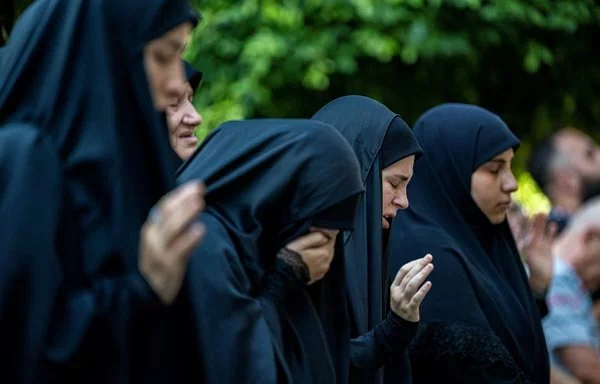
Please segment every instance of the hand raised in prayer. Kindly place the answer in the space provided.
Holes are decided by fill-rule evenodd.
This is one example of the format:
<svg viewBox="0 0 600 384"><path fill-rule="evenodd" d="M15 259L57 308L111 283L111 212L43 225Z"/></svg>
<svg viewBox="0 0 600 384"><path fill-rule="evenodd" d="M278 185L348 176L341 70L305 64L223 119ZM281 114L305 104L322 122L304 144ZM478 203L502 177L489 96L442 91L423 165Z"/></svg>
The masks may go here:
<svg viewBox="0 0 600 384"><path fill-rule="evenodd" d="M334 256L334 249L338 230L329 230L312 228L310 233L298 238L286 245L286 249L300 256L301 262L308 271L309 280L308 284L311 284L322 279L328 271Z"/></svg>
<svg viewBox="0 0 600 384"><path fill-rule="evenodd" d="M138 262L141 273L164 304L171 304L177 296L181 287L192 251L199 243L203 237L205 230L202 224L194 221L199 213L204 209L204 186L197 182L190 182L165 195L154 209L150 216L141 229L139 258Z"/></svg>
<svg viewBox="0 0 600 384"><path fill-rule="evenodd" d="M530 227L525 239L522 251L522 256L530 271L529 282L534 293L541 294L547 291L549 285L553 274L553 263L552 246L556 236L557 228L555 223L548 224L548 220L546 214L537 214L532 218Z"/></svg>
<svg viewBox="0 0 600 384"><path fill-rule="evenodd" d="M430 281L424 282L433 270L432 256L428 254L424 257L410 262L402 266L398 272L390 288L390 306L393 312L407 321L416 322L420 320L420 305L432 286Z"/></svg>

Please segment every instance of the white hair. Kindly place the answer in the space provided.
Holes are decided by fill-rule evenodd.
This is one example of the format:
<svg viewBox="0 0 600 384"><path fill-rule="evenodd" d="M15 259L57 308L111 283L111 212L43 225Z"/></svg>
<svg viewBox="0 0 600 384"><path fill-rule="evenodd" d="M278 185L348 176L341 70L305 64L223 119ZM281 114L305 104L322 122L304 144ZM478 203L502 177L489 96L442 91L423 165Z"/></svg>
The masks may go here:
<svg viewBox="0 0 600 384"><path fill-rule="evenodd" d="M600 227L600 196L591 199L582 206L571 218L568 225L567 230L570 231L579 231L587 229L592 226Z"/></svg>

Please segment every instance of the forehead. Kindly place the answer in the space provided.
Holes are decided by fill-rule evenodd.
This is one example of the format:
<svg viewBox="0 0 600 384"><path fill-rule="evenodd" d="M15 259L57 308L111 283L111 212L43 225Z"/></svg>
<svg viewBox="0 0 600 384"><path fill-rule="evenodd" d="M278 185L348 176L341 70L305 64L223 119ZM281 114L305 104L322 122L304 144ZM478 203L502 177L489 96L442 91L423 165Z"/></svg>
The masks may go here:
<svg viewBox="0 0 600 384"><path fill-rule="evenodd" d="M510 161L514 156L514 151L511 147L503 152L495 156L487 162L507 161Z"/></svg>
<svg viewBox="0 0 600 384"><path fill-rule="evenodd" d="M592 139L587 135L580 131L573 129L567 129L560 132L557 136L555 141L557 149L561 152L566 153L576 153L595 145Z"/></svg>
<svg viewBox="0 0 600 384"><path fill-rule="evenodd" d="M414 162L415 156L411 155L398 161L387 167L382 170L387 174L399 174L405 176L411 175L413 171Z"/></svg>

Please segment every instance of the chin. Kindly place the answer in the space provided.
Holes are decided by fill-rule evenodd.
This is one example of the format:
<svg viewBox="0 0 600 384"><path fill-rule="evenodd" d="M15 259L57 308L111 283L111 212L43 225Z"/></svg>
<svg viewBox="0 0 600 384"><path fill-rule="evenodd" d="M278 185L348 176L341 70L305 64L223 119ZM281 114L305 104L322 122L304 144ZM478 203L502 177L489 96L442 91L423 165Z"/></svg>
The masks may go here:
<svg viewBox="0 0 600 384"><path fill-rule="evenodd" d="M491 223L495 225L500 224L505 221L507 217L506 213L501 213L503 214L497 214L487 218L491 221Z"/></svg>

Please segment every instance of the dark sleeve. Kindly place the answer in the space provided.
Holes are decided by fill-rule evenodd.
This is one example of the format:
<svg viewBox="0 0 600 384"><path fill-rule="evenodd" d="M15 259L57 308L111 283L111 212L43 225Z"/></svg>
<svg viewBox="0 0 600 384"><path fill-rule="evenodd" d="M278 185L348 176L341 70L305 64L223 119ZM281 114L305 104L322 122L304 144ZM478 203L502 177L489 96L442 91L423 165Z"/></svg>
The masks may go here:
<svg viewBox="0 0 600 384"><path fill-rule="evenodd" d="M4 126L0 132L0 219L2 223L0 233L0 368L3 383L33 383L42 377L39 363L47 333L52 309L62 277L56 247L55 235L61 222L62 179L59 163L49 148L39 137L35 129L22 126L11 128Z"/></svg>
<svg viewBox="0 0 600 384"><path fill-rule="evenodd" d="M241 260L229 245L230 241L224 240L227 236L218 221L209 215L203 215L203 221L212 235L207 236L191 258L186 279L186 292L191 306L193 321L196 332L203 382L212 383L259 383L272 384L287 382L278 375L285 366L282 355L276 344L269 323L278 323L277 314L266 310L257 295ZM269 316L276 317L269 321Z"/></svg>
<svg viewBox="0 0 600 384"><path fill-rule="evenodd" d="M414 382L418 383L429 382L438 382L440 377L453 377L460 378L462 383L523 383L525 376L501 341L491 329L480 306L460 259L453 251L431 246L428 251L434 256L435 269L430 276L432 287L421 306L421 327L411 349L411 360Z"/></svg>
<svg viewBox="0 0 600 384"><path fill-rule="evenodd" d="M391 355L397 354L401 354L406 348L416 334L419 327L419 323L406 321L390 310L385 320L368 333L351 340L350 356L352 368L361 370L367 374L374 375L379 368L384 364Z"/></svg>
<svg viewBox="0 0 600 384"><path fill-rule="evenodd" d="M112 277L94 277L84 286L72 286L65 283L61 288L61 292L54 308L51 329L51 337L46 351L46 355L52 374L78 377L100 361L104 364L116 364L126 367L129 354L131 335L134 323L140 326L146 316L152 316L151 310L158 310L164 308L158 297L141 274L136 270L123 275Z"/></svg>

